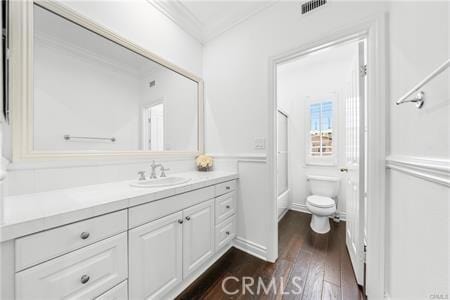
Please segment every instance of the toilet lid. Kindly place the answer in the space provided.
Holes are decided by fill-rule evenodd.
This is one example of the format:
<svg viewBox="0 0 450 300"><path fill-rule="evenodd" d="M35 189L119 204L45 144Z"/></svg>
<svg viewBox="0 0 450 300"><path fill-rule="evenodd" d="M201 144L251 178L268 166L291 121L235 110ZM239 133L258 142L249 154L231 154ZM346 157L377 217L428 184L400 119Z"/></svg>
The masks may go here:
<svg viewBox="0 0 450 300"><path fill-rule="evenodd" d="M313 195L307 197L307 201L310 205L321 208L329 208L334 206L335 205L335 201L332 199L328 197Z"/></svg>

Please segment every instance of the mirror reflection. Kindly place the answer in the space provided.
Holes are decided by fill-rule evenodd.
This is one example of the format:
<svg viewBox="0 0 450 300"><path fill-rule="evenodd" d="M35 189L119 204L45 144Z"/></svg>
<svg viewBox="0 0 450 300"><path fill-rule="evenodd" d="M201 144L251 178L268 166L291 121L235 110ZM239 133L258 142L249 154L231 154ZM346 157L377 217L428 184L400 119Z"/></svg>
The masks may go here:
<svg viewBox="0 0 450 300"><path fill-rule="evenodd" d="M35 151L134 151L138 150L157 151L198 151L198 83L103 37L57 15L37 5L34 5L33 72L33 146Z"/></svg>

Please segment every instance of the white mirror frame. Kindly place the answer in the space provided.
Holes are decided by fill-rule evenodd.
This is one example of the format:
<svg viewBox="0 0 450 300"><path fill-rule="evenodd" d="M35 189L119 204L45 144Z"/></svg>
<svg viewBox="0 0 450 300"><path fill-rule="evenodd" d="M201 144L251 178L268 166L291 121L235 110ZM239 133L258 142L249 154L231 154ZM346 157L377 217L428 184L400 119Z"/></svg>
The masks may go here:
<svg viewBox="0 0 450 300"><path fill-rule="evenodd" d="M110 158L127 159L165 157L192 157L204 152L204 84L202 79L137 45L63 5L52 1L10 1L10 73L10 99L12 154L12 161L35 161L68 159L73 160L92 158L106 159ZM34 151L33 146L33 36L33 7L35 3L71 21L106 38L171 70L192 80L198 84L198 151L146 151L142 150L130 151Z"/></svg>

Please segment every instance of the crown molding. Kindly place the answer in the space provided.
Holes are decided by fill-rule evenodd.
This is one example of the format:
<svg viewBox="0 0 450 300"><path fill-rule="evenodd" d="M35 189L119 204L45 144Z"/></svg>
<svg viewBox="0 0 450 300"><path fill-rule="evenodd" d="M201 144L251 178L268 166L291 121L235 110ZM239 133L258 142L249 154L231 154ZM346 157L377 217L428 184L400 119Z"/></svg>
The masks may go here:
<svg viewBox="0 0 450 300"><path fill-rule="evenodd" d="M226 18L221 20L212 26L207 26L200 21L180 0L165 1L161 0L145 0L189 34L201 43L203 44L222 34L243 22L279 1L280 0L268 0L265 4L258 7L252 11L244 15L241 15L234 18Z"/></svg>
<svg viewBox="0 0 450 300"><path fill-rule="evenodd" d="M150 4L176 24L198 41L204 44L203 35L203 29L204 25L178 0L171 1L149 0L145 0Z"/></svg>

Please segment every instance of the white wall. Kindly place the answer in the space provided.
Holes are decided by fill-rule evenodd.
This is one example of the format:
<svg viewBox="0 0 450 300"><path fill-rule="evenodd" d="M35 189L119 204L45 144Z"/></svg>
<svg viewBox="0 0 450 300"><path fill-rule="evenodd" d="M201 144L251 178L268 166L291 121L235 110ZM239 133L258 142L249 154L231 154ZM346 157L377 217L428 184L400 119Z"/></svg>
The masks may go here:
<svg viewBox="0 0 450 300"><path fill-rule="evenodd" d="M390 99L379 99L388 103L390 154L439 157L448 159L448 102L438 95L420 112L412 105L394 106L393 101L423 78L448 57L448 21L449 15L448 2L395 2L391 4L376 2L329 2L328 6L305 17L300 16L297 2L280 2L208 43L204 51L204 75L206 86L207 109L206 114L206 148L208 152L234 155L266 153L264 150L254 150L254 137L266 137L268 132L268 58L328 36L335 30L348 26L384 11L389 11L389 27ZM389 247L386 252L388 265L386 271L387 293L396 299L429 298L431 293L448 294L448 203L449 195L448 188L394 171L388 171L387 226ZM261 192L265 186L254 182L267 183L268 169L258 164L247 164L239 171L249 182L242 182L238 221L238 236L266 248L270 238L260 232L269 231L267 221L272 215L269 208L273 200ZM432 84L438 85L438 80Z"/></svg>
<svg viewBox="0 0 450 300"><path fill-rule="evenodd" d="M390 48L390 74L391 98L388 103L390 116L389 137L391 157L409 160L418 157L426 158L430 164L444 158L448 168L450 151L449 147L450 83L448 70L423 88L426 94L426 101L423 109L417 110L413 104L394 105L394 101L404 94L431 72L449 58L449 1L431 3L421 2L411 3L393 2L390 6ZM389 170L388 175L389 192L387 200L388 218L387 286L388 292L393 299L428 299L437 294L448 294L449 284L449 205L450 195L448 187L403 173L396 170Z"/></svg>
<svg viewBox="0 0 450 300"><path fill-rule="evenodd" d="M134 0L130 1L61 1L81 14L95 21L144 48L181 67L201 77L203 65L202 58L202 45L156 9L145 0ZM128 159L120 161L70 161L53 163L43 162L35 164L17 164L10 166L5 185L6 194L11 195L38 192L83 185L115 181L136 178L136 171L149 169L148 160L133 160ZM164 159L163 161L174 172L194 169L193 158L175 158L170 160ZM7 131L3 128L3 141L8 151L10 141ZM8 152L2 154L7 157L11 155Z"/></svg>
<svg viewBox="0 0 450 300"><path fill-rule="evenodd" d="M329 2L327 7L312 13L308 16L300 16L298 2L279 2L205 45L204 54L204 76L206 88L206 151L213 154L220 153L239 156L258 155L265 154L266 150L254 149L254 138L267 138L268 130L269 64L269 58L328 36L334 31L362 21L375 14L385 11L386 7L385 3L375 2ZM258 245L263 249L269 246L269 236L264 232L271 232L270 224L266 221L272 217L270 198L263 183L268 183L269 169L259 161L245 164L245 168L240 168L240 175L250 182L245 186L241 182L240 209L238 213L238 236Z"/></svg>
<svg viewBox="0 0 450 300"><path fill-rule="evenodd" d="M74 1L58 0L85 16L106 27L131 41L173 63L201 77L202 73L202 45L159 11L145 0L113 1L114 0Z"/></svg>
<svg viewBox="0 0 450 300"><path fill-rule="evenodd" d="M321 175L342 178L339 168L346 166L345 153L345 106L344 89L350 84L352 67L357 60L357 42L341 46L338 46L328 50L294 60L278 66L277 71L277 99L281 107L289 113L289 142L290 162L289 166L290 182L290 201L295 208L305 210L306 198L310 193L306 179L308 175ZM306 157L307 143L306 136L309 129L308 125L309 100L319 100L334 95L336 102L336 111L334 125L336 125L333 132L335 145L336 161L334 165L328 166L319 166L307 162ZM345 214L345 192L342 183L338 197L337 209L339 214Z"/></svg>

